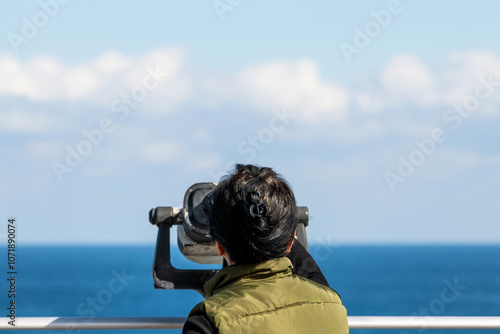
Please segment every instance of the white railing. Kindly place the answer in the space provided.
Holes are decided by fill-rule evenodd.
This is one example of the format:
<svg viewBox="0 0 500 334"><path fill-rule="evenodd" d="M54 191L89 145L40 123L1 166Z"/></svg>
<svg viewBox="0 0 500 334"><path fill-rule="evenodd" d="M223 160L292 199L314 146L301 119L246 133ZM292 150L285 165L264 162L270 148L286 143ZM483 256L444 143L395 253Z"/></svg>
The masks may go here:
<svg viewBox="0 0 500 334"><path fill-rule="evenodd" d="M186 319L183 317L166 317L116 318L74 318L52 317L16 317L15 322L15 326L8 324L9 318L4 318L0 326L0 330L64 330L71 331L77 329L82 329L86 330L95 329L181 329ZM350 329L500 329L500 316L491 316L463 317L459 316L445 317L391 316L350 316L348 319Z"/></svg>

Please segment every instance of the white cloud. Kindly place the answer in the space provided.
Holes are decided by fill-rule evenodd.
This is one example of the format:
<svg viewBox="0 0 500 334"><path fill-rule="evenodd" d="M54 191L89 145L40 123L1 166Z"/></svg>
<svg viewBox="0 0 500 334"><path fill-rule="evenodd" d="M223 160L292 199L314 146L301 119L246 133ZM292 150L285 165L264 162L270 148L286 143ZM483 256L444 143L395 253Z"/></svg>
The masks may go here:
<svg viewBox="0 0 500 334"><path fill-rule="evenodd" d="M65 93L67 99L71 101L77 101L90 96L94 94L102 89L104 85L102 78L94 70L83 67L79 67L68 71L60 81L63 86L61 88L61 92Z"/></svg>
<svg viewBox="0 0 500 334"><path fill-rule="evenodd" d="M179 155L182 150L178 144L172 142L164 141L159 141L157 142L149 143L142 149L141 153L144 158L151 162L156 163L164 163L174 161Z"/></svg>
<svg viewBox="0 0 500 334"><path fill-rule="evenodd" d="M22 133L49 133L61 128L64 124L63 120L52 116L47 115L41 112L10 111L6 112L0 113L0 128L3 132Z"/></svg>
<svg viewBox="0 0 500 334"><path fill-rule="evenodd" d="M444 81L451 87L465 87L460 84L468 82L471 89L479 76L484 76L493 75L495 78L500 79L500 59L494 53L487 51L478 51L472 52L455 53L451 54L445 67L442 76ZM470 91L466 91L462 93L470 93Z"/></svg>
<svg viewBox="0 0 500 334"><path fill-rule="evenodd" d="M388 95L387 97L398 102L404 102L411 101L417 104L422 105L430 104L436 102L439 94L438 90L438 81L435 76L418 57L411 55L401 54L395 56L387 66L382 71L380 77L380 81Z"/></svg>
<svg viewBox="0 0 500 334"><path fill-rule="evenodd" d="M485 81L493 82L494 89L486 99L481 99L478 108L474 112L475 116L492 118L500 116L500 110L498 106L500 102L500 57L490 52L470 52L468 53L457 53L450 55L441 66L431 70L420 58L414 55L404 54L395 55L392 59L379 73L374 80L362 80L363 84L352 90L357 109L365 115L370 114L379 116L380 112L399 110L401 115L391 114L391 118L400 117L403 122L408 116L408 106L412 106L412 114L426 117L427 111L437 111L442 112L458 103L462 103L476 94L476 88ZM484 86L480 92L486 93Z"/></svg>
<svg viewBox="0 0 500 334"><path fill-rule="evenodd" d="M344 120L348 116L349 93L345 88L335 83L323 81L316 63L310 60L288 61L278 61L245 67L232 78L224 78L205 74L188 76L184 69L185 50L178 48L170 48L153 51L133 59L116 52L107 52L90 61L72 66L66 66L54 57L39 56L25 62L19 60L9 55L0 56L0 75L5 79L0 87L0 94L25 97L36 102L45 102L49 101L94 102L110 105L114 101L131 95L136 87L142 85L145 77L152 67L168 74L157 88L148 92L147 98L140 103L141 108L146 108L154 114L168 112L176 109L182 103L190 99L195 100L201 104L222 105L229 103L250 105L262 110L268 110L274 107L286 105L291 109L299 111L299 116L302 120L323 122ZM191 81L201 82L201 92L193 92Z"/></svg>
<svg viewBox="0 0 500 334"><path fill-rule="evenodd" d="M495 155L479 154L473 151L470 151L455 147L438 147L435 153L429 157L422 167L422 171L416 174L419 177L432 179L437 178L451 178L455 177L459 174L471 170L478 170L478 168L490 166L500 166L500 155Z"/></svg>
<svg viewBox="0 0 500 334"><path fill-rule="evenodd" d="M491 95L486 99L481 101L480 108L473 113L480 116L498 116L500 109L497 107L500 102L500 58L491 52L484 51L480 52L456 53L450 56L448 63L445 67L441 75L444 87L447 87L443 96L443 102L449 105L456 103L462 103L467 97L475 95L477 86L482 84L482 82L492 80L496 85Z"/></svg>
<svg viewBox="0 0 500 334"><path fill-rule="evenodd" d="M405 54L396 55L368 84L345 86L337 82L324 80L316 63L312 60L276 61L246 66L231 76L213 73L187 72L185 64L186 52L181 48L164 48L134 57L127 56L115 51L110 51L86 62L70 66L51 56L38 56L24 62L9 54L0 55L0 95L9 97L21 96L36 104L55 101L70 102L74 104L97 104L109 110L111 116L124 116L111 113L113 102L122 101L143 85L144 79L153 70L159 69L164 74L156 88L147 91L147 97L130 110L137 119L147 120L179 110L184 103L193 103L200 113L208 107L220 109L242 106L245 112L269 112L274 108L285 106L297 115L297 121L306 126L331 126L335 134L327 137L360 140L386 134L396 129L408 127L409 122L415 130L436 121L436 117L428 115L430 109L442 113L454 103L459 102L473 92L479 76L491 75L500 82L500 58L491 52L459 53L451 55L439 69L433 70L415 55ZM53 116L15 111L0 116L0 129L15 132L49 132L61 125L60 121ZM487 114L494 117L499 115L500 87L487 101L483 101L475 114ZM75 120L69 127L79 127ZM304 138L317 133L303 133ZM89 113L97 109L86 109L85 113ZM57 115L67 119L63 112Z"/></svg>
<svg viewBox="0 0 500 334"><path fill-rule="evenodd" d="M131 89L139 85L143 85L144 79L149 73L148 68L160 68L169 74L158 87L167 86L169 88L162 88L162 110L169 109L187 96L189 91L189 86L185 78L180 76L183 70L184 52L180 47L156 50L138 58L130 58L119 53L111 51L87 62L73 66L67 66L54 57L44 56L38 56L26 61L19 60L9 54L0 55L0 95L25 97L35 102L66 101L76 102L87 101L104 104L108 103L124 94L130 93Z"/></svg>
<svg viewBox="0 0 500 334"><path fill-rule="evenodd" d="M340 121L346 119L349 100L349 92L341 86L333 83L326 83L321 78L316 63L308 59L294 62L277 62L262 64L245 68L238 74L247 99L254 101L263 108L269 108L269 106L280 106L285 105L291 109L297 110L300 118L306 121Z"/></svg>
<svg viewBox="0 0 500 334"><path fill-rule="evenodd" d="M91 64L98 72L105 75L109 75L123 71L132 64L132 60L130 58L117 52L113 51L108 51L101 56L94 60Z"/></svg>

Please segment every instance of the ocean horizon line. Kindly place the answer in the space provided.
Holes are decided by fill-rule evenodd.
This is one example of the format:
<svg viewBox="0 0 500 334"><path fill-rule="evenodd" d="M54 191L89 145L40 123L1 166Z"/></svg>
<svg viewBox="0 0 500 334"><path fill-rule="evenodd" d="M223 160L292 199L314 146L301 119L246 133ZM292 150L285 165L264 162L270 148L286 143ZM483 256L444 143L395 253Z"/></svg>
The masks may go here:
<svg viewBox="0 0 500 334"><path fill-rule="evenodd" d="M496 243L492 242L328 242L330 243L310 241L308 246L319 247L323 246L334 247L344 247L357 246L361 247L365 246L374 247L378 247L393 246L402 247L406 246L411 247L448 247L462 246L465 247L470 246L475 247L486 246L484 247L500 246L500 241ZM26 247L155 247L156 243L123 243L119 242L101 243L80 243L58 242L49 243L45 242L40 243L34 242L25 242L17 244L19 248ZM170 247L177 248L174 243Z"/></svg>

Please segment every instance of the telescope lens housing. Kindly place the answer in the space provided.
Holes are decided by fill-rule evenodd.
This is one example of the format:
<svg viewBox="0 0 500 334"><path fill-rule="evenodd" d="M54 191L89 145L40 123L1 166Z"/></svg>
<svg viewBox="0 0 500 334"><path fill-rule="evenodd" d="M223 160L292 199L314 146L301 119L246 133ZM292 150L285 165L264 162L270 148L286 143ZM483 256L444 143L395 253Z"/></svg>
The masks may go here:
<svg viewBox="0 0 500 334"><path fill-rule="evenodd" d="M211 199L211 193L217 184L214 183L196 183L186 191L184 199L183 222L185 233L193 240L200 243L209 243L213 241L209 233L210 228L209 225L209 219Z"/></svg>

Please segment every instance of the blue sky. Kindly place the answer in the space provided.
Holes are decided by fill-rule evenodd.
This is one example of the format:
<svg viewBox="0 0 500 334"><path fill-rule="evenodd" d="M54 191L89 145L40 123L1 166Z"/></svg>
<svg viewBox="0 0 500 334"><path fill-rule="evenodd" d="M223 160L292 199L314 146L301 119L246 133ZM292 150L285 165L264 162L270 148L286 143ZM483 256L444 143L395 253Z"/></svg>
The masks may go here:
<svg viewBox="0 0 500 334"><path fill-rule="evenodd" d="M215 181L236 161L273 167L290 181L299 203L310 208L309 240L321 243L499 243L500 153L498 149L500 117L500 45L497 41L499 2L366 1L339 2L260 1L68 1L6 1L0 13L0 210L2 218L17 217L19 243L154 243L157 230L146 221L150 207L181 205L185 190L195 182Z"/></svg>

